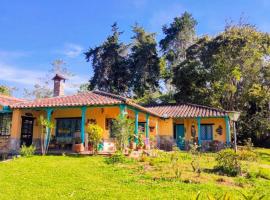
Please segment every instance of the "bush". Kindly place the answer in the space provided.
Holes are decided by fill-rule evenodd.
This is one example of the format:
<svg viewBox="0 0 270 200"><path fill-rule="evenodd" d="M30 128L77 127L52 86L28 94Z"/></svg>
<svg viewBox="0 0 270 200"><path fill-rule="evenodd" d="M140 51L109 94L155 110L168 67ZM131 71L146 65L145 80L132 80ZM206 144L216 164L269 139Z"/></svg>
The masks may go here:
<svg viewBox="0 0 270 200"><path fill-rule="evenodd" d="M240 174L241 174L241 167L237 153L236 153L231 149L227 149L223 150L218 153L216 158L217 164L215 167L215 169L220 171L230 176L236 176Z"/></svg>
<svg viewBox="0 0 270 200"><path fill-rule="evenodd" d="M112 133L116 140L116 146L117 150L123 151L128 145L130 140L131 143L134 139L134 121L130 119L129 119L125 116L121 116L121 115L116 118L118 119L113 120L112 129Z"/></svg>
<svg viewBox="0 0 270 200"><path fill-rule="evenodd" d="M248 150L240 150L242 151L238 151L238 153L237 153L240 160L251 161L257 161L258 157L256 153L252 151Z"/></svg>
<svg viewBox="0 0 270 200"><path fill-rule="evenodd" d="M120 151L117 152L113 155L107 158L106 159L106 163L109 164L124 163L126 160L126 158L124 154Z"/></svg>
<svg viewBox="0 0 270 200"><path fill-rule="evenodd" d="M32 145L28 147L26 145L22 145L22 146L20 150L20 155L23 157L29 157L34 155L36 149L35 146Z"/></svg>
<svg viewBox="0 0 270 200"><path fill-rule="evenodd" d="M88 138L89 142L93 145L95 153L96 152L98 151L98 145L101 141L102 139L102 135L103 129L99 126L95 124L89 124L87 127Z"/></svg>

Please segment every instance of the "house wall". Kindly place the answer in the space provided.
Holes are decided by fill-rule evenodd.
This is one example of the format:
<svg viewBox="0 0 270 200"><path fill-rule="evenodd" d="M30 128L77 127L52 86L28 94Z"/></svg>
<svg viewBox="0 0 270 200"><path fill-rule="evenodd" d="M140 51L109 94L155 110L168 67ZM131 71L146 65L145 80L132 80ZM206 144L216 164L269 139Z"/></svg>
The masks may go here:
<svg viewBox="0 0 270 200"><path fill-rule="evenodd" d="M192 138L191 133L192 125L196 126L195 127L196 133L196 139L198 139L198 126L196 118L174 119L170 118L165 120L161 119L159 121L159 127L160 131L159 136L159 147L163 149L171 150L172 146L176 145L175 140L173 137L174 129L174 124L182 124L184 125L185 135L185 140L186 142L191 140ZM201 118L201 124L213 124L213 140L219 141L220 143L225 144L226 142L226 123L224 118ZM222 129L222 133L221 135L217 133L217 130L220 126Z"/></svg>
<svg viewBox="0 0 270 200"><path fill-rule="evenodd" d="M27 110L21 110L17 109L13 111L13 114L11 132L11 137L9 150L16 151L20 148L21 127L22 121L22 116L31 116L34 118L33 133L33 144L39 145L41 129L38 122L40 115L46 116L46 112L43 110L37 111L29 109ZM109 134L109 130L106 130L105 122L106 118L110 118L115 119L120 115L120 109L117 105L116 107L92 108L87 108L86 113L85 121L88 122L92 119L96 120L97 124L103 129L103 139L108 140L110 139ZM64 108L62 109L55 109L52 113L51 117L52 121L56 124L56 118L81 118L81 108ZM156 117L150 116L149 119L149 126L152 127L149 131L150 135L156 135L158 129L156 128L158 119ZM146 117L145 113L139 112L139 122L146 122ZM134 111L128 109L127 112L129 118L134 119ZM55 128L52 132L52 135L55 135Z"/></svg>
<svg viewBox="0 0 270 200"><path fill-rule="evenodd" d="M217 140L225 143L226 141L226 128L225 119L223 118L201 118L201 125L204 124L212 124L213 126L213 140ZM176 124L184 124L185 130L185 138L186 140L190 140L192 138L191 133L191 128L193 124L195 127L196 133L196 137L198 137L198 127L197 120L194 118L190 118L188 119L175 119L174 122ZM220 125L222 128L222 135L217 134L217 130Z"/></svg>

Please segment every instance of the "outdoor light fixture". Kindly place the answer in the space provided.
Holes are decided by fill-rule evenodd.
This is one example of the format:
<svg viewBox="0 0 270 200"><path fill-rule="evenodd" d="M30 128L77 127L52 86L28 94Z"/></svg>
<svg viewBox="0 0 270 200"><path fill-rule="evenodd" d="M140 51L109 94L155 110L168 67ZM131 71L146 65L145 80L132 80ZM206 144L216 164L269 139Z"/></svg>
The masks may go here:
<svg viewBox="0 0 270 200"><path fill-rule="evenodd" d="M236 122L237 122L239 118L241 113L236 111L230 111L229 113L229 117L230 119L233 123L234 140L234 147L236 153L237 150L237 139L236 126Z"/></svg>

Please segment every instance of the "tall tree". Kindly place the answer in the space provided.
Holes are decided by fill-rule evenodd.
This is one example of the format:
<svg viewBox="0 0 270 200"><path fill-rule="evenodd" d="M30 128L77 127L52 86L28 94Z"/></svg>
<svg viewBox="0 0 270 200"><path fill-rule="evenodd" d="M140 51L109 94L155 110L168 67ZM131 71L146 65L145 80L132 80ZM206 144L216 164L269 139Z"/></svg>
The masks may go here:
<svg viewBox="0 0 270 200"><path fill-rule="evenodd" d="M186 59L186 50L189 46L193 44L196 38L196 33L195 29L198 22L193 18L191 14L185 11L180 17L175 17L173 21L169 26L165 25L162 30L165 36L160 42L160 46L163 53L163 55L167 62L166 68L168 72L162 73L168 90L172 93L174 89L171 84L172 80L173 68Z"/></svg>
<svg viewBox="0 0 270 200"><path fill-rule="evenodd" d="M270 116L269 105L270 97L269 93L270 89L269 79L270 51L270 38L269 34L258 31L254 26L243 23L236 25L230 25L226 26L225 31L213 38L205 37L199 40L187 50L187 58L175 68L174 78L173 82L177 89L177 96L187 101L204 104L209 104L229 110L236 110L242 112L239 124L240 138L244 139L248 137L252 137L254 142L258 144L259 135L268 134L270 130L269 123Z"/></svg>
<svg viewBox="0 0 270 200"><path fill-rule="evenodd" d="M52 80L51 80L54 75L56 74L60 74L67 78L67 79L73 76L74 76L66 67L66 63L61 59L57 59L52 62L52 68L43 76L45 77L40 77L38 78L38 82L34 84L34 88L30 89L24 89L24 97L28 99L37 99L41 98L52 97L53 93ZM72 88L72 83L71 86Z"/></svg>
<svg viewBox="0 0 270 200"><path fill-rule="evenodd" d="M131 38L133 39L131 51L129 58L129 63L132 70L132 88L136 98L142 98L148 95L149 96L154 93L159 91L160 67L159 63L159 59L156 46L157 46L154 33L148 33L141 27L136 24L133 28L134 36Z"/></svg>
<svg viewBox="0 0 270 200"><path fill-rule="evenodd" d="M130 80L130 71L127 64L127 54L128 46L121 42L120 42L119 38L122 32L120 32L116 23L112 24L112 35L109 36L104 43L94 48L90 48L85 54L87 62L91 62L91 64L94 70L94 76L90 79L90 83L89 90L97 89L108 92L125 95L128 93L129 86Z"/></svg>

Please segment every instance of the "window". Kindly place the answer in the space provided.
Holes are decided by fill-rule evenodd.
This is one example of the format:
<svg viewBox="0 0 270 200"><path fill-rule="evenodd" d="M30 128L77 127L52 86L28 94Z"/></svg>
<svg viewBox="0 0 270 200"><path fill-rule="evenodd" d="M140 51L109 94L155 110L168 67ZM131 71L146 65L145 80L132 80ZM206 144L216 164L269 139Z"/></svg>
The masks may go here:
<svg viewBox="0 0 270 200"><path fill-rule="evenodd" d="M12 118L12 114L10 113L0 113L0 135L2 136L6 136L10 135L11 124Z"/></svg>
<svg viewBox="0 0 270 200"><path fill-rule="evenodd" d="M56 136L59 137L74 137L76 133L80 134L81 130L81 118L61 118L57 119L56 120Z"/></svg>
<svg viewBox="0 0 270 200"><path fill-rule="evenodd" d="M213 126L211 125L207 125L203 124L205 125L202 124L201 127L201 140L212 140L213 138Z"/></svg>
<svg viewBox="0 0 270 200"><path fill-rule="evenodd" d="M139 132L145 132L145 128L146 124L145 122L139 122L138 125Z"/></svg>

